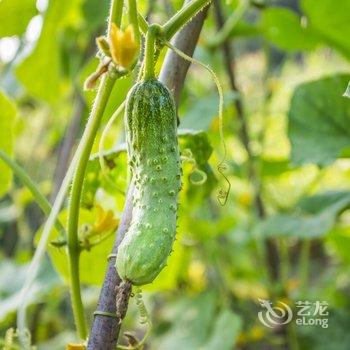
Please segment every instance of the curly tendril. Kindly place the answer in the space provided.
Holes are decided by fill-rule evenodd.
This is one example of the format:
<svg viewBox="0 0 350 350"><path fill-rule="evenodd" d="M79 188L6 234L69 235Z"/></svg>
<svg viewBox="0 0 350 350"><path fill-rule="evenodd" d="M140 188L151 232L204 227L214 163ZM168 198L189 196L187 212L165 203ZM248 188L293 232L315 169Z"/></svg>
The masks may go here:
<svg viewBox="0 0 350 350"><path fill-rule="evenodd" d="M199 61L185 54L185 53L178 49L168 41L163 40L164 44L174 51L174 52L185 60L198 65L202 67L208 71L212 77L216 85L219 97L218 115L219 119L219 132L223 150L223 155L222 160L218 163L217 168L219 173L225 180L227 184L227 188L220 188L217 197L218 201L223 207L227 202L228 198L231 187L230 181L224 173L228 168L226 161L227 153L227 149L224 137L223 122L223 93L221 85L219 80L214 71L210 67Z"/></svg>

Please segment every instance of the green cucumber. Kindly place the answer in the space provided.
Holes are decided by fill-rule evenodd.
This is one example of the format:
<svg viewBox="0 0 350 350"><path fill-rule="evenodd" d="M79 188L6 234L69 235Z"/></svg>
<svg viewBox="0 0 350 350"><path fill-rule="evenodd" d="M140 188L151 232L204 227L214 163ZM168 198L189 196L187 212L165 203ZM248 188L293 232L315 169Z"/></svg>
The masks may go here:
<svg viewBox="0 0 350 350"><path fill-rule="evenodd" d="M177 216L177 199L181 184L181 167L177 136L177 121L175 105L172 95L168 89L156 79L151 79L136 84L129 92L126 103L125 120L129 164L134 187L132 220L129 228L119 247L116 260L117 272L123 280L129 281L134 285L142 285L151 283L164 267L171 252L175 237Z"/></svg>

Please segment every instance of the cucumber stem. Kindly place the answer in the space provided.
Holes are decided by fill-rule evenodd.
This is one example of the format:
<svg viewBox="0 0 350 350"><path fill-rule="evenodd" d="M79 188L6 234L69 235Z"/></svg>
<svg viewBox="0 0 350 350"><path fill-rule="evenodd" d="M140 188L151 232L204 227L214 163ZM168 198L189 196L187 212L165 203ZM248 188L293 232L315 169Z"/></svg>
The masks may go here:
<svg viewBox="0 0 350 350"><path fill-rule="evenodd" d="M129 21L133 28L134 32L134 34L137 44L140 45L140 41L141 39L139 26L138 19L138 14L136 0L128 0L128 7Z"/></svg>
<svg viewBox="0 0 350 350"><path fill-rule="evenodd" d="M155 65L155 49L156 35L159 34L160 26L156 24L152 24L149 28L147 32L146 38L145 49L144 80L148 80L156 78L155 77L154 67Z"/></svg>
<svg viewBox="0 0 350 350"><path fill-rule="evenodd" d="M110 11L110 13L108 23L108 35L110 34L112 23L113 23L119 28L120 28L123 11L124 1L122 0L111 0Z"/></svg>

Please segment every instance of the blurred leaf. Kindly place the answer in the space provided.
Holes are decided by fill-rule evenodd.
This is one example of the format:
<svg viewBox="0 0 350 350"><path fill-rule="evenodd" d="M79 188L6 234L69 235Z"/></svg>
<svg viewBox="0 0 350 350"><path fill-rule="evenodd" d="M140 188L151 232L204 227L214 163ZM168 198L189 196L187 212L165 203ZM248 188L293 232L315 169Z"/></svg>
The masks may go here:
<svg viewBox="0 0 350 350"><path fill-rule="evenodd" d="M9 260L3 260L0 264L0 320L4 319L9 313L14 312L19 305L20 299L20 291L22 287L28 271L29 264L23 265L18 265ZM59 280L58 277L52 268L47 259L42 263L38 276L29 292L26 296L26 299L29 304L42 301L43 295L59 284Z"/></svg>
<svg viewBox="0 0 350 350"><path fill-rule="evenodd" d="M186 113L183 118L180 119L180 127L183 129L202 130L207 131L212 121L218 114L218 105L219 101L217 93L212 93L209 95L198 99L188 107L187 105ZM237 94L230 92L224 94L224 107L228 106L234 99L238 98Z"/></svg>
<svg viewBox="0 0 350 350"><path fill-rule="evenodd" d="M350 334L348 330L350 326L350 320L347 309L335 309L333 308L329 310L329 316L322 318L328 320L328 326L325 328L306 326L298 327L298 331L300 342L303 346L302 349L313 350L348 350L348 345L350 342Z"/></svg>
<svg viewBox="0 0 350 350"><path fill-rule="evenodd" d="M13 130L17 111L14 104L3 94L0 89L0 109L1 113L0 122L0 149L11 156L13 149ZM10 168L0 159L0 197L6 193L10 187L12 178L12 172Z"/></svg>
<svg viewBox="0 0 350 350"><path fill-rule="evenodd" d="M244 37L257 36L261 34L261 28L257 25L242 21L239 21L231 33L230 37L239 37L243 36Z"/></svg>
<svg viewBox="0 0 350 350"><path fill-rule="evenodd" d="M90 209L94 204L96 192L99 188L103 188L107 192L114 195L119 194L124 194L126 190L127 184L126 177L127 179L127 169L126 148L125 144L121 144L108 151L102 153L105 165L106 174L103 174L101 168L98 154L95 154L91 157L87 167L82 198L82 205Z"/></svg>
<svg viewBox="0 0 350 350"><path fill-rule="evenodd" d="M179 299L171 305L168 311L168 316L171 326L167 333L160 340L155 348L160 349L174 350L183 349L199 350L207 338L214 315L215 295L212 293L206 293L192 298L186 297Z"/></svg>
<svg viewBox="0 0 350 350"><path fill-rule="evenodd" d="M278 47L283 50L291 51L296 50L312 50L318 42L317 36L315 34L311 29L302 27L300 18L293 11L283 8L276 7L274 8L268 8L262 12L262 27L264 36L270 41Z"/></svg>
<svg viewBox="0 0 350 350"><path fill-rule="evenodd" d="M31 95L37 98L42 99L50 103L55 102L61 94L62 82L59 39L61 30L65 24L66 17L69 13L70 7L75 5L78 0L51 0L44 17L44 21L40 37L33 51L17 68L16 73L20 81Z"/></svg>
<svg viewBox="0 0 350 350"><path fill-rule="evenodd" d="M241 327L241 322L239 317L230 310L222 310L217 316L215 312L215 307L216 299L215 294L207 292L194 297L183 297L168 307L167 313L167 317L171 322L171 326L167 333L160 340L156 348L161 349L174 350L180 349L203 350L225 350L233 349L234 344Z"/></svg>
<svg viewBox="0 0 350 350"><path fill-rule="evenodd" d="M216 349L225 350L230 350L234 349L234 345L242 326L241 319L236 314L229 310L223 310L218 316L215 321L213 331L206 344L200 349L207 350L218 350Z"/></svg>
<svg viewBox="0 0 350 350"><path fill-rule="evenodd" d="M258 224L256 234L264 236L280 236L306 238L313 238L325 235L334 225L338 215L350 206L350 192L340 192L326 192L310 197L304 197L297 205L293 212L289 214L278 214L273 216Z"/></svg>
<svg viewBox="0 0 350 350"><path fill-rule="evenodd" d="M348 264L350 264L350 253L349 255L350 247L350 228L348 227L335 227L327 238L327 242L332 248L333 252L335 252L337 256L338 257L344 262Z"/></svg>
<svg viewBox="0 0 350 350"><path fill-rule="evenodd" d="M198 165L203 165L207 163L213 151L212 147L209 140L207 132L190 129L186 129L180 128L178 132L180 146L181 150L190 149Z"/></svg>
<svg viewBox="0 0 350 350"><path fill-rule="evenodd" d="M319 165L326 165L331 163L341 154L342 150L350 146L350 101L341 97L347 84L349 79L349 75L336 75L315 81L302 84L297 87L293 95L289 112L289 136L292 147L291 158L294 163L298 165L308 163L315 163Z"/></svg>
<svg viewBox="0 0 350 350"><path fill-rule="evenodd" d="M110 0L85 0L82 6L82 11L88 27L91 32L105 25L105 22L108 12Z"/></svg>
<svg viewBox="0 0 350 350"><path fill-rule="evenodd" d="M78 341L77 337L76 332L71 331L67 330L64 330L64 331L47 341L37 344L37 350L48 350L46 349L55 350L61 350L66 348L67 344L73 340L74 340Z"/></svg>
<svg viewBox="0 0 350 350"><path fill-rule="evenodd" d="M264 176L277 176L285 172L290 170L290 166L288 161L284 160L274 160L262 159L261 164L261 175Z"/></svg>
<svg viewBox="0 0 350 350"><path fill-rule="evenodd" d="M350 35L350 2L347 0L340 0L335 2L334 0L324 0L320 1L316 0L303 0L301 3L302 8L307 16L310 27L322 37L326 43L340 51L350 60L350 43L349 39Z"/></svg>
<svg viewBox="0 0 350 350"><path fill-rule="evenodd" d="M0 3L0 37L3 37L17 35L21 35L25 30L27 26L29 21L36 13L36 0L2 0Z"/></svg>

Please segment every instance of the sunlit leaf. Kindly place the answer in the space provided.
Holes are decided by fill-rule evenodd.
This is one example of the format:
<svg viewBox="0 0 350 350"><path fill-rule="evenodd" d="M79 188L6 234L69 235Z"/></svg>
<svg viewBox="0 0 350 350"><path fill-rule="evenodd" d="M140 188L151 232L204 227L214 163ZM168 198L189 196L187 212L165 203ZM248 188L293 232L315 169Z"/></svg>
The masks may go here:
<svg viewBox="0 0 350 350"><path fill-rule="evenodd" d="M29 21L36 13L36 0L2 0L0 3L0 37L4 37L9 36L18 35L22 34L25 30L27 26Z"/></svg>
<svg viewBox="0 0 350 350"><path fill-rule="evenodd" d="M311 28L318 33L327 44L335 48L344 54L349 60L350 56L350 44L349 40L350 34L350 2L345 0L340 1L328 0L324 0L320 1L316 0L303 0L301 3L302 8L307 16L308 22Z"/></svg>
<svg viewBox="0 0 350 350"><path fill-rule="evenodd" d="M17 68L16 73L20 81L31 95L35 97L46 101L52 103L56 101L62 91L62 82L60 53L59 36L63 25L70 8L77 0L70 1L68 0L53 0L49 2L49 6L45 14L43 26L40 37L33 51Z"/></svg>
<svg viewBox="0 0 350 350"><path fill-rule="evenodd" d="M262 23L263 33L266 38L278 47L284 50L290 51L297 50L308 50L313 49L318 42L318 38L312 30L308 28L304 28L301 24L301 20L296 13L285 8L279 8L268 8L262 12Z"/></svg>

